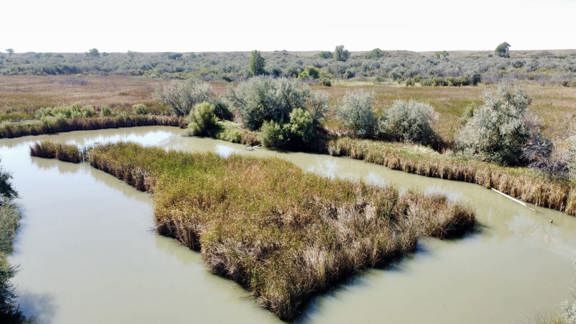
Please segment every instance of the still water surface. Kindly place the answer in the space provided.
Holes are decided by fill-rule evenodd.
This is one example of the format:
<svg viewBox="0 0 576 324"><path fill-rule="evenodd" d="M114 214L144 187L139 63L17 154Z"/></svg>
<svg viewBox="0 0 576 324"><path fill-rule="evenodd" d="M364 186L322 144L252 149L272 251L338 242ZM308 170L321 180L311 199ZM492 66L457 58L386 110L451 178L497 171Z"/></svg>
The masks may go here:
<svg viewBox="0 0 576 324"><path fill-rule="evenodd" d="M209 139L182 137L182 130L165 127L144 127L140 128L77 132L0 141L0 157L6 169L13 174L13 182L20 195L18 202L24 214L11 262L21 268L13 280L22 309L43 323L277 323L277 319L270 313L258 307L248 293L232 282L210 274L203 265L200 255L154 233L152 200L149 194L139 192L120 181L85 164L77 165L29 157L29 144L46 139L80 145L124 141L178 150L259 156L274 156L291 161L305 170L325 176L359 180L378 185L393 185L403 190L414 189L432 193L444 193L451 199L467 203L475 210L482 228L480 232L464 239L450 242L428 239L421 242L417 253L386 269L368 271L313 301L298 322L307 323L529 323L538 315L556 312L562 303L572 297L576 286L576 219L554 211L538 208L534 212L480 186L407 174L364 162L313 154L272 152L264 150L248 151L242 146Z"/></svg>

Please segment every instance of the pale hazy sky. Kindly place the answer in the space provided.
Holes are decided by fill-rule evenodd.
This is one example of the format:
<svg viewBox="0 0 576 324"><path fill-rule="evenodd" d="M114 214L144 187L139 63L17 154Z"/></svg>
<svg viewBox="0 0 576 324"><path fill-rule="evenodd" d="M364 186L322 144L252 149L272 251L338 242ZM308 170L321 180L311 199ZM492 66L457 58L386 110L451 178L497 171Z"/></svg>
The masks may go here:
<svg viewBox="0 0 576 324"><path fill-rule="evenodd" d="M12 48L19 52L31 51L44 52L84 52L93 47L105 52L146 51L195 51L264 50L331 50L335 45L342 44L352 50L367 50L378 47L383 49L432 50L491 50L503 40L512 44L512 49L576 49L576 0L402 0L388 1L350 0L346 1L286 0L208 0L198 1L152 0L131 1L119 0L5 0L0 7L0 50Z"/></svg>

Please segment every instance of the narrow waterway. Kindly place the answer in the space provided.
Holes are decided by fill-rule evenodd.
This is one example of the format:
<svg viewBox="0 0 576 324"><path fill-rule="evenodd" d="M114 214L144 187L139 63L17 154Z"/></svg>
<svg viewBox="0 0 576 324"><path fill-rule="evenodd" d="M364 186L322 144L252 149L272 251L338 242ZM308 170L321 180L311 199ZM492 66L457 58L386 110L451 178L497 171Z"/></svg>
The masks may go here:
<svg viewBox="0 0 576 324"><path fill-rule="evenodd" d="M186 151L212 151L224 156L239 154L282 158L291 161L305 170L325 176L359 180L378 185L393 185L403 190L411 189L443 193L474 208L481 227L480 232L461 240L452 241L424 240L417 253L388 268L371 270L313 301L299 321L309 323L528 323L538 315L556 312L562 303L572 297L576 283L576 218L554 211L538 208L534 212L480 186L412 175L351 159L300 153L280 153L263 150L249 151L242 146L209 139L184 137L180 129L164 127L137 128L65 133L58 135L0 140L0 157L5 168L14 175L13 183L21 196L17 201L25 213L10 262L19 266L19 271L13 281L22 309L42 323L273 323L278 321L271 313L258 307L248 293L232 282L210 274L203 265L200 255L154 233L152 200L148 194L139 192L118 180L84 164L78 165L29 157L29 144L46 139L73 144L87 145L99 142L132 141L146 145Z"/></svg>

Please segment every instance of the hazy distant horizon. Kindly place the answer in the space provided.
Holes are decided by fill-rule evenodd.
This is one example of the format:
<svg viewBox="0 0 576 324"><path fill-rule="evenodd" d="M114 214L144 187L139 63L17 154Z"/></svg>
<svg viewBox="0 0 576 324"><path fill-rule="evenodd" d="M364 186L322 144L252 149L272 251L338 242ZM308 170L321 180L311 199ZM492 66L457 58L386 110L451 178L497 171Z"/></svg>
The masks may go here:
<svg viewBox="0 0 576 324"><path fill-rule="evenodd" d="M350 51L365 51L377 48L384 50L404 50L417 52L452 51L491 51L504 40L512 45L511 50L546 50L575 49L573 18L576 14L576 0L489 0L470 2L458 0L421 0L389 1L358 0L343 4L330 1L316 1L294 0L283 4L262 0L214 0L191 3L181 3L177 0L153 0L145 2L104 0L97 2L86 2L70 0L57 0L51 1L31 0L27 1L10 1L3 5L3 17L0 21L0 51L11 48L19 53L29 52L76 53L96 48L103 52L221 52L259 50L263 51L286 50L294 52L331 50L337 45L345 45Z"/></svg>
<svg viewBox="0 0 576 324"><path fill-rule="evenodd" d="M104 51L96 47L100 53L115 54L126 54L130 52L146 54L169 53L184 53L182 54L191 53L249 53L254 50L258 50L258 49L235 50L225 51L201 51L203 50L195 51L135 51L131 50L125 51ZM478 53L485 52L489 53L494 52L494 49L478 50L465 50L467 49L459 50L424 50L420 51L400 49L386 49L378 48L386 52L401 52L424 53L432 53L444 51L452 53ZM283 49L273 50L259 50L262 53L269 53L285 51L292 53L316 53L324 51L328 51L332 52L334 48L329 49L303 50L287 50ZM58 54L86 54L90 49L90 48L84 51L71 52L65 51L28 51L24 52L15 50L15 54L37 53ZM576 51L576 48L571 48L551 49L543 48L541 49L523 49L509 50L512 52L531 52L548 51L553 52ZM353 53L357 53L368 52L378 47L373 47L373 48L362 50L349 50ZM6 50L0 50L0 53L6 53Z"/></svg>

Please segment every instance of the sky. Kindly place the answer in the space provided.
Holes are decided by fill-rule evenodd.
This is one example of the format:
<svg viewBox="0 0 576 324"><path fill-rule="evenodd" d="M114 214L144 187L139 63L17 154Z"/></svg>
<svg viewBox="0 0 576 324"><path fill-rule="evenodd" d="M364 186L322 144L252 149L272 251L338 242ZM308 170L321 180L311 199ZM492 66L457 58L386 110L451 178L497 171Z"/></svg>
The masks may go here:
<svg viewBox="0 0 576 324"><path fill-rule="evenodd" d="M207 0L203 1L153 0L130 1L122 0L8 0L0 6L0 51L11 48L18 52L84 52L93 47L103 52L206 51L289 50L293 51L330 50L341 44L354 51L371 49L427 51L448 50L493 50L499 43L506 41L512 45L512 50L533 49L576 49L576 0L394 0L329 0Z"/></svg>

